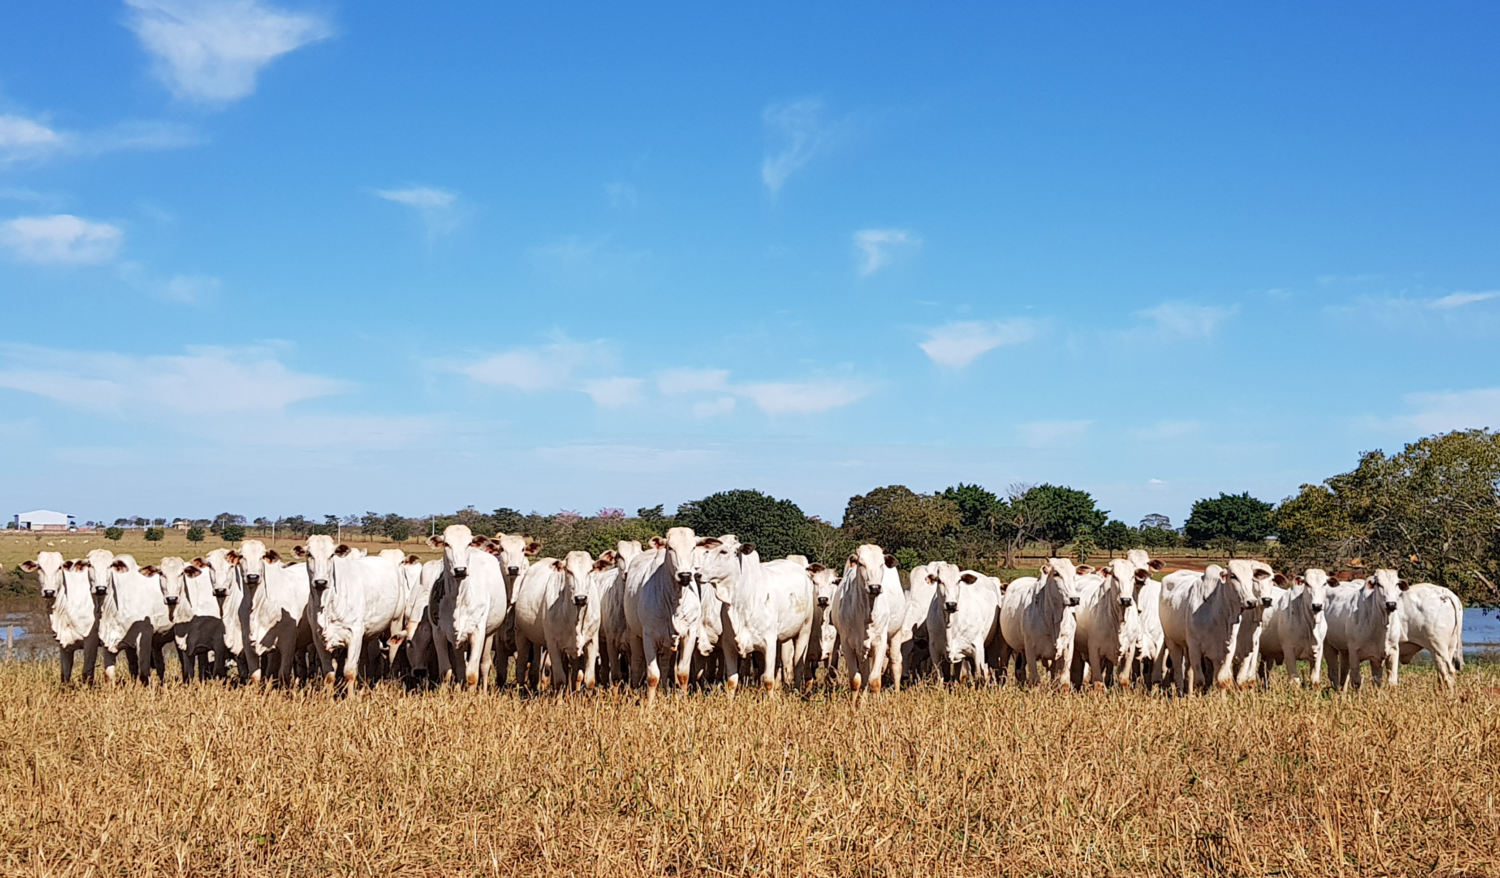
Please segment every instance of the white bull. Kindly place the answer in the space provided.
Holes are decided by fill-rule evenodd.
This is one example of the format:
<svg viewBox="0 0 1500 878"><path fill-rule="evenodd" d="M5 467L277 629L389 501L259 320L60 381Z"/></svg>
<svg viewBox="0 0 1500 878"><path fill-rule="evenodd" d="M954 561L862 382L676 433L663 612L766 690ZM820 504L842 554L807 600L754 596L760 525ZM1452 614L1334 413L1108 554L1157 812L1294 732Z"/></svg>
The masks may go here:
<svg viewBox="0 0 1500 878"><path fill-rule="evenodd" d="M862 699L864 688L873 694L880 691L887 662L892 670L893 688L899 692L902 669L902 647L905 641L906 593L902 587L894 556L885 553L877 546L865 543L849 556L844 574L834 598L833 616L850 685L856 704Z"/></svg>
<svg viewBox="0 0 1500 878"><path fill-rule="evenodd" d="M1015 677L1019 684L1024 669L1027 682L1034 685L1040 682L1039 665L1046 668L1054 685L1066 681L1070 673L1077 621L1075 613L1080 601L1077 583L1080 570L1085 574L1092 571L1088 566L1078 568L1068 559L1050 558L1040 569L1041 577L1020 577L1009 584L1000 605L1001 644L998 664L1003 668L1010 666L1013 656L1017 662Z"/></svg>
<svg viewBox="0 0 1500 878"><path fill-rule="evenodd" d="M699 545L706 551L694 578L711 587L723 608L724 630L720 640L727 691L732 695L739 685L740 665L758 652L764 657L761 685L769 692L777 687L777 663L780 656L784 676L794 684L805 675L805 660L813 622L813 584L807 570L806 558L762 562L753 544L740 542L731 535L718 540L705 540Z"/></svg>
<svg viewBox="0 0 1500 878"><path fill-rule="evenodd" d="M1391 686L1397 685L1400 648L1402 637L1400 602L1407 585L1393 569L1378 569L1366 580L1355 580L1329 590L1325 644L1331 681L1334 686L1347 691L1351 684L1357 688L1361 683L1360 664L1369 660L1375 682Z"/></svg>
<svg viewBox="0 0 1500 878"><path fill-rule="evenodd" d="M1454 690L1456 682L1455 675L1463 666L1462 624L1463 620L1463 604L1454 592L1444 587L1429 583L1419 583L1409 587L1402 595L1400 609L1402 632L1402 642L1400 648L1400 662L1407 663L1422 649L1429 649L1441 681L1450 692Z"/></svg>

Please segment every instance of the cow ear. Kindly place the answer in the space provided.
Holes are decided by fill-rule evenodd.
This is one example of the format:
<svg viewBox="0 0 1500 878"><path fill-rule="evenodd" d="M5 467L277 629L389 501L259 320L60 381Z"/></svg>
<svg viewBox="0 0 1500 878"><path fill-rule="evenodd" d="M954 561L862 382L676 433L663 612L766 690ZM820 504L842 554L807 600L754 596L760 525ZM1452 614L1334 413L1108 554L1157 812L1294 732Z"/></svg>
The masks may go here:
<svg viewBox="0 0 1500 878"><path fill-rule="evenodd" d="M561 572L565 570L564 562L560 559L553 559L552 567L556 571Z"/></svg>
<svg viewBox="0 0 1500 878"><path fill-rule="evenodd" d="M202 568L207 566L207 562L201 557L194 557L189 563L194 566Z"/></svg>
<svg viewBox="0 0 1500 878"><path fill-rule="evenodd" d="M972 584L977 582L977 576L971 572L966 572L960 576L960 581L966 584Z"/></svg>
<svg viewBox="0 0 1500 878"><path fill-rule="evenodd" d="M535 541L531 541L524 547L523 554L527 556L534 556L539 553L541 546L539 542Z"/></svg>
<svg viewBox="0 0 1500 878"><path fill-rule="evenodd" d="M416 554L408 554L404 562L406 564L414 564L421 563L421 559Z"/></svg>
<svg viewBox="0 0 1500 878"><path fill-rule="evenodd" d="M110 570L120 571L124 571L128 569L128 565L122 560L115 560L110 566Z"/></svg>
<svg viewBox="0 0 1500 878"><path fill-rule="evenodd" d="M1151 570L1158 571L1164 568L1164 562L1158 559L1151 559L1147 565Z"/></svg>
<svg viewBox="0 0 1500 878"><path fill-rule="evenodd" d="M895 568L897 565L897 558L892 554L885 554L884 559L886 568Z"/></svg>
<svg viewBox="0 0 1500 878"><path fill-rule="evenodd" d="M1053 571L1052 567L1049 563L1045 563L1039 567L1039 575L1044 578L1051 575Z"/></svg>
<svg viewBox="0 0 1500 878"><path fill-rule="evenodd" d="M1135 581L1144 582L1149 578L1149 570L1142 568L1137 568L1134 574Z"/></svg>
<svg viewBox="0 0 1500 878"><path fill-rule="evenodd" d="M148 577L158 575L160 571L153 565L147 565L140 568L138 572L142 575Z"/></svg>
<svg viewBox="0 0 1500 878"><path fill-rule="evenodd" d="M1274 576L1271 571L1264 569L1256 569L1253 574L1253 578L1259 580Z"/></svg>
<svg viewBox="0 0 1500 878"><path fill-rule="evenodd" d="M488 539L482 536L475 535L471 540L470 547L485 547L488 543Z"/></svg>
<svg viewBox="0 0 1500 878"><path fill-rule="evenodd" d="M226 558L231 565L238 565L243 556L234 550L231 550L226 553Z"/></svg>
<svg viewBox="0 0 1500 878"><path fill-rule="evenodd" d="M40 569L39 565L34 561L30 560L26 560L20 565L22 570L26 572L35 572Z"/></svg>
<svg viewBox="0 0 1500 878"><path fill-rule="evenodd" d="M806 570L810 574L816 574L821 572L826 568L820 563L815 562L807 566Z"/></svg>
<svg viewBox="0 0 1500 878"><path fill-rule="evenodd" d="M267 550L264 556L264 561L271 563L278 563L282 560L278 553L274 550Z"/></svg>
<svg viewBox="0 0 1500 878"><path fill-rule="evenodd" d="M1086 575L1094 572L1095 568L1090 565L1081 565L1075 568L1075 573L1078 575Z"/></svg>
<svg viewBox="0 0 1500 878"><path fill-rule="evenodd" d="M202 573L201 569L192 565L186 565L183 570L184 575L190 578L195 578Z"/></svg>
<svg viewBox="0 0 1500 878"><path fill-rule="evenodd" d="M334 551L334 555L340 557L344 557L349 555L351 551L350 547L345 544L339 544Z"/></svg>
<svg viewBox="0 0 1500 878"><path fill-rule="evenodd" d="M1398 586L1401 591L1405 591L1409 589L1410 585L1409 581L1402 579L1398 581Z"/></svg>
<svg viewBox="0 0 1500 878"><path fill-rule="evenodd" d="M1286 576L1280 573L1277 573L1273 575L1272 579L1274 583L1280 586L1285 586L1288 580L1287 580Z"/></svg>
<svg viewBox="0 0 1500 878"><path fill-rule="evenodd" d="M654 536L649 539L649 544L652 549L660 549L665 548L666 544L665 540L658 536Z"/></svg>
<svg viewBox="0 0 1500 878"><path fill-rule="evenodd" d="M292 550L295 557L304 558L308 556L306 549L301 545L294 545Z"/></svg>
<svg viewBox="0 0 1500 878"><path fill-rule="evenodd" d="M847 565L852 566L857 564L857 559L856 555L852 554L847 558Z"/></svg>
<svg viewBox="0 0 1500 878"><path fill-rule="evenodd" d="M718 538L706 537L699 540L695 547L710 549L722 545L722 541Z"/></svg>
<svg viewBox="0 0 1500 878"><path fill-rule="evenodd" d="M442 538L435 535L430 535L426 541L431 548L442 548L446 547L446 543Z"/></svg>
<svg viewBox="0 0 1500 878"><path fill-rule="evenodd" d="M739 547L738 551L740 555L747 555L756 551L754 543L744 543Z"/></svg>
<svg viewBox="0 0 1500 878"><path fill-rule="evenodd" d="M1366 587L1372 590L1376 588L1377 583L1375 579L1372 578L1367 581Z"/></svg>

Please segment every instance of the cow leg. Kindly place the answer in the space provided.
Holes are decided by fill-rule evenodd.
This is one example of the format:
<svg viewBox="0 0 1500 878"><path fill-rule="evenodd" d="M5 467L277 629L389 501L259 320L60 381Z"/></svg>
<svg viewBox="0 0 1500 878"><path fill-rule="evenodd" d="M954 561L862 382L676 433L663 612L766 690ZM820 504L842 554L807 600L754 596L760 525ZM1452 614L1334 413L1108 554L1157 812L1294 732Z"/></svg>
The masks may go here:
<svg viewBox="0 0 1500 878"><path fill-rule="evenodd" d="M467 689L474 689L478 688L486 643L482 631L475 630L467 639L467 653L465 657L465 685Z"/></svg>
<svg viewBox="0 0 1500 878"><path fill-rule="evenodd" d="M545 651L548 658L549 670L548 678L550 687L560 696L567 691L567 679L570 663L567 657L563 655L555 638L549 637L545 644Z"/></svg>
<svg viewBox="0 0 1500 878"><path fill-rule="evenodd" d="M688 687L692 662L693 658L696 653L696 631L691 631L677 639L677 652L674 665L674 681L681 694L685 695Z"/></svg>
<svg viewBox="0 0 1500 878"><path fill-rule="evenodd" d="M1351 650L1347 654L1344 660L1345 668L1344 691L1348 691L1351 686L1355 689L1360 688L1362 681L1361 677L1362 673L1361 662L1355 652Z"/></svg>
<svg viewBox="0 0 1500 878"><path fill-rule="evenodd" d="M740 660L734 638L727 629L719 638L719 644L723 669L722 674L726 691L726 695L732 699L740 683Z"/></svg>
<svg viewBox="0 0 1500 878"><path fill-rule="evenodd" d="M579 683L580 687L593 691L597 685L597 675L596 666L598 658L598 648L597 641L590 641L586 646L582 658L582 666Z"/></svg>
<svg viewBox="0 0 1500 878"><path fill-rule="evenodd" d="M92 634L84 640L83 653L84 662L82 671L81 682L86 685L93 685L99 647L99 642L96 634Z"/></svg>
<svg viewBox="0 0 1500 878"><path fill-rule="evenodd" d="M357 631L351 638L345 655L342 673L345 686L351 690L355 687L363 653L364 639Z"/></svg>
<svg viewBox="0 0 1500 878"><path fill-rule="evenodd" d="M70 683L74 661L74 648L59 645L59 656L61 685L66 686Z"/></svg>
<svg viewBox="0 0 1500 878"><path fill-rule="evenodd" d="M480 652L482 657L479 670L479 677L482 689L488 691L491 685L494 665L494 648L495 635L486 635L483 640L483 644Z"/></svg>
<svg viewBox="0 0 1500 878"><path fill-rule="evenodd" d="M649 703L655 700L661 679L659 660L656 639L650 635L643 634L641 643L644 668L644 678L647 691L647 702Z"/></svg>

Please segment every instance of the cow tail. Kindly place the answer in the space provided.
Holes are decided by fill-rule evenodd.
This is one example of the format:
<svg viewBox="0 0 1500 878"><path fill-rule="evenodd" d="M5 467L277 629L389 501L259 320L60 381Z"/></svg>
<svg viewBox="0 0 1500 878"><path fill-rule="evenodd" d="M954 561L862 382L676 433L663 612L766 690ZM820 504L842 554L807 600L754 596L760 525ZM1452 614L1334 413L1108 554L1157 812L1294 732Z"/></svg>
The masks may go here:
<svg viewBox="0 0 1500 878"><path fill-rule="evenodd" d="M1455 645L1455 651L1451 660L1455 671L1463 670L1462 615L1462 608L1461 604L1455 607L1455 622L1452 641ZM1451 603L1458 604L1457 600ZM1445 595L1445 601L1449 599Z"/></svg>

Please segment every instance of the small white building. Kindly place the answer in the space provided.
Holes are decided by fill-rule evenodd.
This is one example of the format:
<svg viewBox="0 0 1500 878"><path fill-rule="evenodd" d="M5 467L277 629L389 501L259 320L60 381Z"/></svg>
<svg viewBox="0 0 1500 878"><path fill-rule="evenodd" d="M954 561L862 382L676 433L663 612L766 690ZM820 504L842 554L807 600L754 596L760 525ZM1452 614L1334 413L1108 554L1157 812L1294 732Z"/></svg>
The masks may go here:
<svg viewBox="0 0 1500 878"><path fill-rule="evenodd" d="M15 527L20 530L43 531L65 531L76 528L76 522L73 515L47 510L34 510L29 512L19 513L14 516Z"/></svg>

